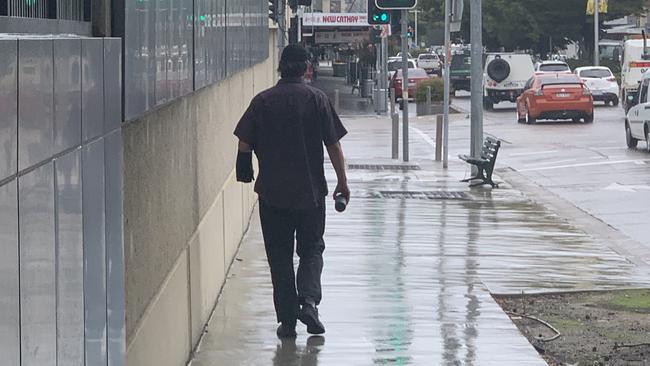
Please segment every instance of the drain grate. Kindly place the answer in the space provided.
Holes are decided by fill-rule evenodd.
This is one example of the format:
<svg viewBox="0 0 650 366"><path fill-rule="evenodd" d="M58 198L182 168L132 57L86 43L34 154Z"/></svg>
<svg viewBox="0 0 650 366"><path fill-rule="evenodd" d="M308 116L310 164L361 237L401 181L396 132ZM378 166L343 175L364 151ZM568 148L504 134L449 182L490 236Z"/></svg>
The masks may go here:
<svg viewBox="0 0 650 366"><path fill-rule="evenodd" d="M416 165L389 164L349 164L348 169L364 170L387 171L405 171L420 170L420 166Z"/></svg>
<svg viewBox="0 0 650 366"><path fill-rule="evenodd" d="M469 199L468 195L464 192L450 191L380 191L381 198L392 199L409 199L432 200L465 200Z"/></svg>

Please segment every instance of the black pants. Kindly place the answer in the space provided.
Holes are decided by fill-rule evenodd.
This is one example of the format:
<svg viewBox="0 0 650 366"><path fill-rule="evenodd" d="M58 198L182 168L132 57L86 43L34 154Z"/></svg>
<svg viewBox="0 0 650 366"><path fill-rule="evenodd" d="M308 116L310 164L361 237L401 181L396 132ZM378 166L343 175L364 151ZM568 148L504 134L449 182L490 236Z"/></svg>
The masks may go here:
<svg viewBox="0 0 650 366"><path fill-rule="evenodd" d="M309 298L319 305L322 297L321 288L321 276L323 265L322 254L325 248L323 237L325 225L325 204L318 208L294 210L271 207L260 200L260 216L267 257L269 263L272 278L274 303L278 322L295 322L301 305ZM293 261L294 251L294 237L297 244L296 251L300 259L297 275L294 271Z"/></svg>

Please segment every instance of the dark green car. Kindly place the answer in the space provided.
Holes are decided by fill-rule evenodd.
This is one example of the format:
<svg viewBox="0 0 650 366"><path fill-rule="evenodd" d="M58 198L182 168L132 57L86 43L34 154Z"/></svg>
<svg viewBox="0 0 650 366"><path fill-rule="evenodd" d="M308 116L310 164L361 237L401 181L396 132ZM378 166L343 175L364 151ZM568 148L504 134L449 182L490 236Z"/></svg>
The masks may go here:
<svg viewBox="0 0 650 366"><path fill-rule="evenodd" d="M469 92L471 88L470 82L471 78L471 57L469 52L463 52L465 53L453 54L450 67L450 78L451 84L450 93L453 95L458 90L464 90Z"/></svg>

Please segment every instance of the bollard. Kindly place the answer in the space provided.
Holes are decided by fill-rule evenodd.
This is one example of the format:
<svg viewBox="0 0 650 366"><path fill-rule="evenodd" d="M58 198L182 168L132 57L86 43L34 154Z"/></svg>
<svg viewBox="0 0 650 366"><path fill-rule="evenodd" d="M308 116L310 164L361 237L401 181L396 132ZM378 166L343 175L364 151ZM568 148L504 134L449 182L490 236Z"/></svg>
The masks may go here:
<svg viewBox="0 0 650 366"><path fill-rule="evenodd" d="M429 115L431 114L432 106L432 102L431 87L429 86L427 86L426 100L427 110L427 115Z"/></svg>
<svg viewBox="0 0 650 366"><path fill-rule="evenodd" d="M390 112L392 123L392 159L399 159L399 116L396 112L395 89L391 87L390 92Z"/></svg>
<svg viewBox="0 0 650 366"><path fill-rule="evenodd" d="M437 116L436 114L436 129L435 152L435 160L437 161L441 161L442 159L443 131L443 115L438 114Z"/></svg>
<svg viewBox="0 0 650 366"><path fill-rule="evenodd" d="M340 90L336 89L334 95L334 107L336 112L339 113L340 113L339 106L339 91Z"/></svg>

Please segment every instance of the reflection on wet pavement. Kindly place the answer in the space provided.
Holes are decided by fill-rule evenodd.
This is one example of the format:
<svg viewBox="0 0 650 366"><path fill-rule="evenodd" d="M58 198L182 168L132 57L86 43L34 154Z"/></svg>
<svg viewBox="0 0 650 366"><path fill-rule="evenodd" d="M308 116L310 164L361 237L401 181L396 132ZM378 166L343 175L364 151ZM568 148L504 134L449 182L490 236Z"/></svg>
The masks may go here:
<svg viewBox="0 0 650 366"><path fill-rule="evenodd" d="M327 331L324 338L309 338L301 325L296 340L281 342L275 338L275 318L272 307L270 282L258 220L253 221L232 269L212 319L192 365L318 365L322 366L375 365L545 365L535 351L493 300L488 290L500 293L517 293L524 291L607 288L648 285L648 276L625 259L506 184L499 190L470 189L458 182L466 168L453 161L449 172L444 173L430 161L423 158L416 162L423 170L405 172L350 170L349 178L354 197L345 213L339 214L329 207L323 280L324 299L320 309ZM346 152L351 162L367 164L381 162L375 156L382 154L384 135L372 131L384 128L385 121L357 119L348 123L351 133L346 142ZM423 191L465 191L470 198L440 200L379 198L378 191ZM425 142L413 139L413 156L429 157Z"/></svg>

